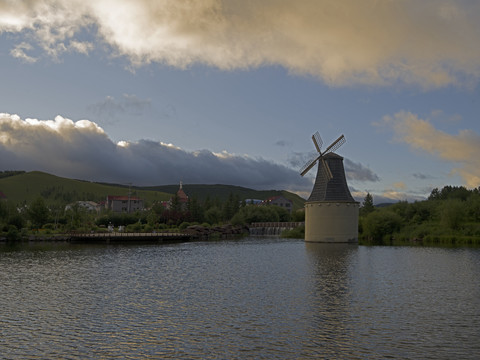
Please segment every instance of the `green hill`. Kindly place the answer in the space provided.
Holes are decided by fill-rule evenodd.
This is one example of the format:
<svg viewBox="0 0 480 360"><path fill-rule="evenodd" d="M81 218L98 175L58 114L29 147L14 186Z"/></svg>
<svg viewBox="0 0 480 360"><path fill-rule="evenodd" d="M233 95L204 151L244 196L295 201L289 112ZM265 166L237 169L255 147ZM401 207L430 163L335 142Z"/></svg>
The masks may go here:
<svg viewBox="0 0 480 360"><path fill-rule="evenodd" d="M62 204L62 205L79 200L87 200L99 202L104 201L108 195L128 195L129 190L128 186L102 184L79 180L68 179L37 171L33 171L17 175L0 178L0 190L8 200L15 204L27 204L35 200L38 196L42 196L49 203ZM132 189L132 196L137 196L145 200L146 205L150 204L154 201L162 201L170 199L171 195L158 191L152 191L137 189Z"/></svg>
<svg viewBox="0 0 480 360"><path fill-rule="evenodd" d="M37 171L23 172L0 178L0 193L4 194L9 201L18 205L30 203L41 195L48 203L64 205L79 200L89 200L98 202L105 201L107 195L128 195L129 187L124 185L100 183L64 178ZM290 192L274 190L262 191L236 186L216 184L218 185L184 184L183 189L189 197L195 197L202 202L209 198L213 200L226 201L231 194L242 200L247 199L258 199L263 200L280 195L292 201L295 210L303 208L305 200L299 196ZM155 201L167 201L178 191L180 185L167 185L163 186L143 187L131 186L131 195L143 198L147 207Z"/></svg>

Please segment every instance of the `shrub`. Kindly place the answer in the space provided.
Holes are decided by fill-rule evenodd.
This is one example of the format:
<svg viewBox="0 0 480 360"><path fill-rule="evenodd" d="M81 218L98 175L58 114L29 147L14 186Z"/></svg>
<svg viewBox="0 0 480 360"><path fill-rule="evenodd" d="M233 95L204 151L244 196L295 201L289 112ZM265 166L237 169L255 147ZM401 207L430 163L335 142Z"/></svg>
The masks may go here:
<svg viewBox="0 0 480 360"><path fill-rule="evenodd" d="M8 227L8 231L6 236L8 242L14 242L19 240L20 238L20 234L16 226L14 225L9 225Z"/></svg>
<svg viewBox="0 0 480 360"><path fill-rule="evenodd" d="M191 225L190 222L183 222L179 225L179 229L182 230L186 229L187 227Z"/></svg>
<svg viewBox="0 0 480 360"><path fill-rule="evenodd" d="M375 241L373 242L382 243L385 236L392 236L395 232L399 230L401 225L401 219L399 215L391 211L387 210L382 210L378 211L375 211L367 215L362 224L365 236L369 239Z"/></svg>
<svg viewBox="0 0 480 360"><path fill-rule="evenodd" d="M55 226L55 224L51 223L46 223L48 224L44 224L42 228L48 230L54 230Z"/></svg>
<svg viewBox="0 0 480 360"><path fill-rule="evenodd" d="M462 201L457 199L449 199L444 202L440 208L442 224L443 224L448 228L453 230L457 230L460 226L464 219L465 211Z"/></svg>
<svg viewBox="0 0 480 360"><path fill-rule="evenodd" d="M305 226L303 225L290 230L286 230L282 231L281 236L283 238L297 238L304 239L305 237Z"/></svg>

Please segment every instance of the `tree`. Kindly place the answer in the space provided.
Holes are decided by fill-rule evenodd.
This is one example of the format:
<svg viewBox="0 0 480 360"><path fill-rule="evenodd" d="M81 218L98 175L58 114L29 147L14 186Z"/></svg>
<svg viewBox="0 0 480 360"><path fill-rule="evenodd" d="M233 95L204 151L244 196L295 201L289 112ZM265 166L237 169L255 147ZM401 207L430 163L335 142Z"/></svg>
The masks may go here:
<svg viewBox="0 0 480 360"><path fill-rule="evenodd" d="M291 217L293 222L304 222L305 220L305 211L303 208L292 213Z"/></svg>
<svg viewBox="0 0 480 360"><path fill-rule="evenodd" d="M438 188L434 188L431 192L431 193L428 198L428 200L439 200L441 196L440 197L440 192Z"/></svg>
<svg viewBox="0 0 480 360"><path fill-rule="evenodd" d="M361 214L365 216L374 211L375 209L374 205L373 204L373 198L371 194L367 192L367 193L364 199L361 210Z"/></svg>
<svg viewBox="0 0 480 360"><path fill-rule="evenodd" d="M86 225L88 221L88 211L77 203L76 203L68 209L65 214L66 218L69 223L69 227L71 230L78 229L81 227Z"/></svg>
<svg viewBox="0 0 480 360"><path fill-rule="evenodd" d="M208 223L212 225L220 222L222 217L222 211L216 206L212 206L214 207L210 207L205 213L205 219Z"/></svg>
<svg viewBox="0 0 480 360"><path fill-rule="evenodd" d="M37 228L41 228L48 220L49 214L49 210L45 203L44 199L41 197L36 198L31 204L28 209L28 215L31 221L33 226Z"/></svg>
<svg viewBox="0 0 480 360"><path fill-rule="evenodd" d="M480 221L480 195L478 191L474 191L474 193L469 197L467 201L466 208L468 215L471 221L475 221L476 222Z"/></svg>
<svg viewBox="0 0 480 360"><path fill-rule="evenodd" d="M177 212L181 211L181 206L180 199L178 195L179 194L174 194L174 195L171 199L170 210Z"/></svg>
<svg viewBox="0 0 480 360"><path fill-rule="evenodd" d="M235 196L230 192L228 200L223 204L223 218L225 221L229 221L238 211L240 207L240 201L237 194L237 196Z"/></svg>
<svg viewBox="0 0 480 360"><path fill-rule="evenodd" d="M464 206L460 200L456 199L450 199L445 201L442 205L440 209L441 213L441 219L442 223L450 229L455 230L459 229L461 224L462 224L465 212Z"/></svg>
<svg viewBox="0 0 480 360"><path fill-rule="evenodd" d="M8 217L8 209L6 201L0 201L0 220L5 219Z"/></svg>
<svg viewBox="0 0 480 360"><path fill-rule="evenodd" d="M197 198L194 194L192 197L188 199L187 208L190 215L190 217L191 221L196 222L203 222L204 215L204 211Z"/></svg>
<svg viewBox="0 0 480 360"><path fill-rule="evenodd" d="M284 213L277 210L277 208L286 212L286 210L276 206L266 206L248 205L240 209L237 213L232 219L232 224L236 225L245 224L249 224L255 222L276 222L280 221L280 217L279 213Z"/></svg>
<svg viewBox="0 0 480 360"><path fill-rule="evenodd" d="M401 228L401 219L399 215L389 210L381 210L379 211L374 211L367 215L363 223L363 231L366 236L371 240L377 243L382 243L385 236L392 235Z"/></svg>

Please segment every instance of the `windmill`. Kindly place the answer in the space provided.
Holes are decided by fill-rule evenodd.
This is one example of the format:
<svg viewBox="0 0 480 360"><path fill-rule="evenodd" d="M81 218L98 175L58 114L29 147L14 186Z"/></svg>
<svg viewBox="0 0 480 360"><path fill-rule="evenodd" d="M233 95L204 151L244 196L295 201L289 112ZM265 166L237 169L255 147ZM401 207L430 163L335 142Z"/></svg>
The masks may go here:
<svg viewBox="0 0 480 360"><path fill-rule="evenodd" d="M321 149L323 142L318 131L312 136L313 142L319 155L306 163L299 173L303 176L315 165L318 160L321 160L322 164L322 170L325 174L328 180L332 179L333 177L331 170L324 158L325 154L331 153L335 151L346 142L346 140L343 134L330 145L326 149L323 153Z"/></svg>
<svg viewBox="0 0 480 360"><path fill-rule="evenodd" d="M346 142L344 135L340 136L322 152L323 141L317 131L312 137L318 155L306 163L300 171L301 176L305 176L318 162L318 168L314 186L311 194L305 205L305 242L349 242L358 242L358 213L359 203L355 201L351 195L347 185L343 163L343 157L333 153Z"/></svg>

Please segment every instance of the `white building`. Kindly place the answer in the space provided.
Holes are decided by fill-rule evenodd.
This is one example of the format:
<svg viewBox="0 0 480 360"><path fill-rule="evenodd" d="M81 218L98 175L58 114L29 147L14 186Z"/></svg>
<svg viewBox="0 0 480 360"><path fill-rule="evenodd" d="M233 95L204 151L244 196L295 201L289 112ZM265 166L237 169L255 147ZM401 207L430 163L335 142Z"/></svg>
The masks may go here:
<svg viewBox="0 0 480 360"><path fill-rule="evenodd" d="M119 213L131 213L143 210L144 206L143 205L143 200L137 197L131 196L113 196L109 195L105 204L105 208L114 212Z"/></svg>

